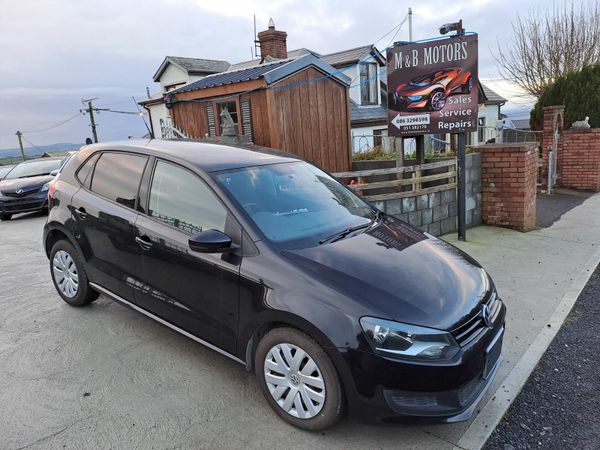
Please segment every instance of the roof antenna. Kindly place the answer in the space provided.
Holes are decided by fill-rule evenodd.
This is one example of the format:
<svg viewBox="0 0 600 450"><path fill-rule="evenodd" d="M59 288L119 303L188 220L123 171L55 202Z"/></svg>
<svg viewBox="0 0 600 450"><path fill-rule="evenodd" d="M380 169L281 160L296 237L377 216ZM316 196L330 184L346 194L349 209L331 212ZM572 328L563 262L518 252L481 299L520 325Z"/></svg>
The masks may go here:
<svg viewBox="0 0 600 450"><path fill-rule="evenodd" d="M256 60L257 56L257 50L259 47L259 41L257 40L256 21L256 16L254 13L254 19L253 17L254 23L254 57Z"/></svg>

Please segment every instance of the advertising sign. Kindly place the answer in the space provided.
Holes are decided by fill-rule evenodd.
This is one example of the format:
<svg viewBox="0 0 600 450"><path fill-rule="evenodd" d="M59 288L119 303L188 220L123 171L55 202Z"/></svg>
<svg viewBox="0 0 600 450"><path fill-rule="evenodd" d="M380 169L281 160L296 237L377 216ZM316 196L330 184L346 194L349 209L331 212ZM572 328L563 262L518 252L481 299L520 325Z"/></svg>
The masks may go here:
<svg viewBox="0 0 600 450"><path fill-rule="evenodd" d="M425 134L472 132L477 130L478 102L478 35L461 35L427 42L399 44L387 51L388 103L388 135L393 136L411 136Z"/></svg>

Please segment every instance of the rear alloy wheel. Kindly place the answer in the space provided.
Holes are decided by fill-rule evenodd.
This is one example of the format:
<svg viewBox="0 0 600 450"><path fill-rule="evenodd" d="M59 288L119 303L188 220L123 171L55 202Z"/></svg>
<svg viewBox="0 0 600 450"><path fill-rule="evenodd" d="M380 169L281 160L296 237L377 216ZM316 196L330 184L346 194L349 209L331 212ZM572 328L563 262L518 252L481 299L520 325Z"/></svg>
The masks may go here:
<svg viewBox="0 0 600 450"><path fill-rule="evenodd" d="M437 111L442 110L444 107L446 103L446 97L445 93L441 90L438 90L433 93L432 94L430 100L430 106L432 110Z"/></svg>
<svg viewBox="0 0 600 450"><path fill-rule="evenodd" d="M259 343L256 356L256 372L266 399L277 414L287 422L299 428L311 431L326 429L335 423L342 416L343 395L338 375L331 361L322 348L310 337L293 328L277 328L268 333Z"/></svg>
<svg viewBox="0 0 600 450"><path fill-rule="evenodd" d="M73 306L83 306L93 301L99 296L97 292L93 291L89 285L83 262L74 247L68 242L63 239L54 244L50 254L50 268L53 282L58 293L65 302Z"/></svg>
<svg viewBox="0 0 600 450"><path fill-rule="evenodd" d="M2 213L4 214L0 214L0 221L8 221L12 218L12 214L8 214Z"/></svg>

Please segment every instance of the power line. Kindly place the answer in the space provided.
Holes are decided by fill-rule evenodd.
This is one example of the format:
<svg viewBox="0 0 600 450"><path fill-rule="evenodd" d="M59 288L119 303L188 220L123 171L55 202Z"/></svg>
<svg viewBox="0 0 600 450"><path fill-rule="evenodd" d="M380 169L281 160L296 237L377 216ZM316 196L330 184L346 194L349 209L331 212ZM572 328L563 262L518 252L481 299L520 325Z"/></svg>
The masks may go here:
<svg viewBox="0 0 600 450"><path fill-rule="evenodd" d="M78 113L73 116L55 125L53 125L49 127L44 128L35 130L31 130L27 131L27 130L23 131L23 133L30 133L28 134L35 133L45 131L56 128L65 124L79 116L80 116L80 113Z"/></svg>
<svg viewBox="0 0 600 450"><path fill-rule="evenodd" d="M39 151L40 151L43 155L44 151L34 144L23 135L22 134L22 138L28 143Z"/></svg>

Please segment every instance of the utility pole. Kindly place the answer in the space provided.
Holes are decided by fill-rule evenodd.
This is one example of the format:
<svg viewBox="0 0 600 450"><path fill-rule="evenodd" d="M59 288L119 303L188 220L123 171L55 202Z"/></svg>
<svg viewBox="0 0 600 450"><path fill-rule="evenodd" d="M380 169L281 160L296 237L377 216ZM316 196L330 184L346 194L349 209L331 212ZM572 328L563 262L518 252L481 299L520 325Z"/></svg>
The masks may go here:
<svg viewBox="0 0 600 450"><path fill-rule="evenodd" d="M98 143L97 131L96 130L96 125L94 117L94 109L92 104L93 100L95 100L98 98L94 98L90 99L82 99L82 103L85 105L87 102L87 108L85 111L81 110L80 111L84 113L87 112L90 116L90 121L92 130L93 138L95 143Z"/></svg>
<svg viewBox="0 0 600 450"><path fill-rule="evenodd" d="M412 17L412 9L413 8L409 7L408 12L408 16L409 34L409 41L412 42L413 40L413 36Z"/></svg>
<svg viewBox="0 0 600 450"><path fill-rule="evenodd" d="M22 139L22 135L23 133L19 131L17 131L16 134L18 138L19 142L20 149L21 153L22 160L24 161L26 160L24 150Z"/></svg>

